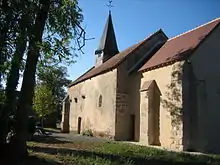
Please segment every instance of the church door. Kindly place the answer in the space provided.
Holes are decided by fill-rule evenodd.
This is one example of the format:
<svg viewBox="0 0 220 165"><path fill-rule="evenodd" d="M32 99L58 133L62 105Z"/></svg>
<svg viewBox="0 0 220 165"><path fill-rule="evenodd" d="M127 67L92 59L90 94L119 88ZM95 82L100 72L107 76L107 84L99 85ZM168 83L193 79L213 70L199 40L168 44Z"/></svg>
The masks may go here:
<svg viewBox="0 0 220 165"><path fill-rule="evenodd" d="M78 134L82 133L81 132L81 119L82 121L81 117L78 117Z"/></svg>

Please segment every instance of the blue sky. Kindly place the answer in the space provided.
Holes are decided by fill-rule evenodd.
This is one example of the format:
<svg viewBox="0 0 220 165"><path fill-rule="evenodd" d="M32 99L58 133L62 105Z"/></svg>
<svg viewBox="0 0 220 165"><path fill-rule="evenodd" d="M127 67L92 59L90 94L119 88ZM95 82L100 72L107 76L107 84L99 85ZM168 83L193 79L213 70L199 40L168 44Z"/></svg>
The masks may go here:
<svg viewBox="0 0 220 165"><path fill-rule="evenodd" d="M113 0L112 17L118 45L120 51L121 51L134 44L142 40L154 32L161 28L166 33L169 38L208 22L220 16L220 0ZM90 68L95 64L95 58L94 51L98 46L108 14L108 8L106 5L109 0L79 0L79 4L83 11L84 19L83 26L86 27L87 38L91 38L94 37L95 39L87 41L83 50L85 54L81 54L78 58L74 58L78 62L68 67L68 72L70 80L74 80Z"/></svg>

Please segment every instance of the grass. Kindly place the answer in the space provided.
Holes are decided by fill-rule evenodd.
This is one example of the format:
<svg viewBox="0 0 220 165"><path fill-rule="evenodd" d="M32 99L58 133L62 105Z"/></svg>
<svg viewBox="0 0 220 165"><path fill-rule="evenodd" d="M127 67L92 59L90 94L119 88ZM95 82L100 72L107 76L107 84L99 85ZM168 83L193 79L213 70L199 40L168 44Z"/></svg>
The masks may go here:
<svg viewBox="0 0 220 165"><path fill-rule="evenodd" d="M128 165L138 164L161 165L171 165L175 164L190 165L200 165L204 164L215 165L220 164L220 160L219 156L213 155L192 154L180 153L172 152L153 148L124 143L116 142L71 142L73 143L60 141L51 137L47 137L46 138L34 139L36 141L28 143L30 155L38 158L42 160L47 160L48 165L56 164L71 165L111 165L123 165L121 164Z"/></svg>

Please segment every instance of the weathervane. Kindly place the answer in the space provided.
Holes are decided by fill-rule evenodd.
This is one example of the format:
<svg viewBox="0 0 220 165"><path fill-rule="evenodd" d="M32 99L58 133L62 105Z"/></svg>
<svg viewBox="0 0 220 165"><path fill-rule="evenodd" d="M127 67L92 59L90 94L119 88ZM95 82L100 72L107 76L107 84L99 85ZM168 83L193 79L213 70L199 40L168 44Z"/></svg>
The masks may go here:
<svg viewBox="0 0 220 165"><path fill-rule="evenodd" d="M111 12L111 8L115 6L112 5L112 0L109 0L108 4L106 5L109 9L109 12Z"/></svg>

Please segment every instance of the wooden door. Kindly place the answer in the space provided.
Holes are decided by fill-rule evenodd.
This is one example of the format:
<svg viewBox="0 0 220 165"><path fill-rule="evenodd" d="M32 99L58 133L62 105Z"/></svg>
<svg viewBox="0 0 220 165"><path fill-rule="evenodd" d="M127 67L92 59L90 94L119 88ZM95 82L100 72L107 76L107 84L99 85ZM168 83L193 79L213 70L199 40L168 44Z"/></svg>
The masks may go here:
<svg viewBox="0 0 220 165"><path fill-rule="evenodd" d="M78 134L82 133L81 132L81 121L82 121L81 117L78 117Z"/></svg>

